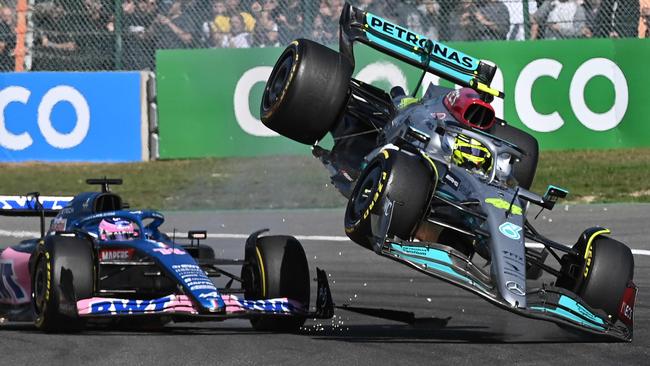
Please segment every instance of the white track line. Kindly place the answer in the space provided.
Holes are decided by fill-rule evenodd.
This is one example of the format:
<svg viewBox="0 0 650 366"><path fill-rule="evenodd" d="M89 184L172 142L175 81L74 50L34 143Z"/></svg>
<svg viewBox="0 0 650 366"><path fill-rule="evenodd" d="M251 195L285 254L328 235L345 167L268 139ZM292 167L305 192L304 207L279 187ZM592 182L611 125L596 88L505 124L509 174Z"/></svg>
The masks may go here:
<svg viewBox="0 0 650 366"><path fill-rule="evenodd" d="M342 236L323 236L315 235L311 236L305 235L294 235L295 239L306 241L319 241L342 242L350 241L348 237ZM33 238L38 237L41 233L28 231L9 231L0 229L0 236L16 238ZM244 239L248 238L249 234L214 233L207 233L208 238L221 239ZM650 250L632 249L632 253L636 255L650 256ZM544 247L542 244L529 242L526 243L526 247L540 249ZM175 236L179 238L187 238L187 232L176 232ZM175 235L171 232L166 234L170 236Z"/></svg>

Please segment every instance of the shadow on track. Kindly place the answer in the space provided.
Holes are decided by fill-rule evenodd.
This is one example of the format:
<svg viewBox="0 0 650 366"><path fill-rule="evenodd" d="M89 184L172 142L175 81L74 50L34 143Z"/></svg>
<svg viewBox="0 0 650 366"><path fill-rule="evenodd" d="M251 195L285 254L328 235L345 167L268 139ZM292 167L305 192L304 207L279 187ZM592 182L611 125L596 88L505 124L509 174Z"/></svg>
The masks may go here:
<svg viewBox="0 0 650 366"><path fill-rule="evenodd" d="M487 326L445 326L449 319L428 318L420 320L413 325L399 324L345 325L346 326L318 325L307 326L297 333L286 335L299 337L304 336L317 341L328 341L367 344L387 343L396 344L456 344L465 343L488 344L526 344L583 343L612 342L603 338L568 333L561 330L537 332L504 333ZM276 333L255 331L249 327L221 327L219 323L205 323L188 326L184 325L170 325L148 329L127 328L117 325L92 325L82 332L65 334L68 336L135 337L148 336L179 336L183 335L210 336L257 336L272 335ZM0 326L0 332L14 332L32 334L44 334L29 323L5 323Z"/></svg>
<svg viewBox="0 0 650 366"><path fill-rule="evenodd" d="M487 326L444 326L440 327L421 325L386 324L384 325L352 325L341 327L323 327L307 331L306 334L311 335L313 339L331 341L355 343L386 343L409 344L460 343L496 344L571 343L587 343L602 342L611 343L611 339L607 339L588 335L576 335L564 332L559 329L554 331L538 332L504 333Z"/></svg>

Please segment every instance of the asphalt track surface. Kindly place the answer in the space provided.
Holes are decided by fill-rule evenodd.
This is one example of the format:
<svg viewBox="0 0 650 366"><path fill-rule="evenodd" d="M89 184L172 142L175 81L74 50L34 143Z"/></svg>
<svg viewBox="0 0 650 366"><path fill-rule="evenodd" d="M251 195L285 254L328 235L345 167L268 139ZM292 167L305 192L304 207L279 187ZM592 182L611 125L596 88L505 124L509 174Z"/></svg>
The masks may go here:
<svg viewBox="0 0 650 366"><path fill-rule="evenodd" d="M244 240L239 236L267 226L275 233L307 236L302 241L308 256L312 274L318 266L328 272L335 303L413 311L419 321L413 326L338 310L334 319L325 321L308 321L300 334L273 334L253 331L246 320L219 322L171 324L161 331L130 331L92 328L80 334L64 335L42 334L26 323L7 323L0 325L0 364L15 365L67 364L120 365L180 364L185 365L374 365L415 364L488 365L492 364L615 365L647 365L650 348L649 308L650 292L650 257L646 251L650 249L650 205L603 205L569 206L559 205L553 213L544 212L535 222L538 229L556 241L573 243L584 227L602 225L612 228L615 237L638 251L635 257L635 281L640 289L635 311L635 336L632 343L609 343L569 333L550 323L522 318L495 307L469 293L416 272L341 239L343 209L331 210L179 212L167 214L166 230L206 229L211 233L221 234L222 238L209 240L217 254L225 257L242 258ZM37 222L30 219L0 218L0 247L16 241L15 233L38 230Z"/></svg>

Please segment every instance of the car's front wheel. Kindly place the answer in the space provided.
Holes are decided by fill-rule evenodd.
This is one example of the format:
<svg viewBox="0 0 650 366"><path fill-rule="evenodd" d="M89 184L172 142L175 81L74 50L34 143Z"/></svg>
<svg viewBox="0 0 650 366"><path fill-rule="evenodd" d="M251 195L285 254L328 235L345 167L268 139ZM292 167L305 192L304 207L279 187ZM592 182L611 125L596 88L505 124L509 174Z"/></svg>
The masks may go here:
<svg viewBox="0 0 650 366"><path fill-rule="evenodd" d="M609 237L601 235L594 236L585 241L581 241L573 247L579 252L575 261L565 257L562 272L569 272L568 268L573 265L574 271L573 279L563 278L557 281L558 286L566 288L576 293L590 306L596 309L601 309L614 319L618 319L619 309L624 293L629 283L633 279L634 263L633 255L629 247L624 244Z"/></svg>
<svg viewBox="0 0 650 366"><path fill-rule="evenodd" d="M34 254L36 257L32 271L32 301L34 312L35 325L38 329L48 332L69 332L82 330L85 322L77 315L76 300L92 297L94 282L94 263L92 245L86 240L73 237L52 236L45 239L44 243L38 247Z"/></svg>
<svg viewBox="0 0 650 366"><path fill-rule="evenodd" d="M298 240L290 236L266 236L257 238L254 250L246 252L245 264L242 268L242 276L245 298L253 300L279 298L287 298L302 304L305 310L309 309L310 293L310 283L308 262L303 248ZM261 330L287 332L295 332L303 325L306 320L305 316L295 315L265 315L251 318L251 323L254 329Z"/></svg>
<svg viewBox="0 0 650 366"><path fill-rule="evenodd" d="M429 201L435 178L432 170L422 158L395 150L384 150L365 167L358 179L347 206L344 221L346 233L351 240L369 249L373 249L371 225L371 214L385 215L382 209L387 199L393 202L393 210L387 235L397 236L403 239L410 239L425 214Z"/></svg>

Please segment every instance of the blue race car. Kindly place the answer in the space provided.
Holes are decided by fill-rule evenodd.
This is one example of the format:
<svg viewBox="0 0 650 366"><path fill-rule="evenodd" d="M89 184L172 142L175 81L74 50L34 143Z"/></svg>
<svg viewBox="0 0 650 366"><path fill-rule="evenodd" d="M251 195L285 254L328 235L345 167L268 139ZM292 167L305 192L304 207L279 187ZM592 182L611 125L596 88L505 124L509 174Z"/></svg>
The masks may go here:
<svg viewBox="0 0 650 366"><path fill-rule="evenodd" d="M102 192L85 192L73 197L41 197L37 193L24 196L0 196L0 214L12 216L37 216L41 218L41 238L27 240L3 250L0 254L3 281L0 281L0 315L11 320L33 320L37 328L48 332L79 331L90 321L139 317L140 321L129 320L131 324L164 324L170 321L224 320L231 318L248 318L256 330L294 331L300 328L307 318L332 318L333 306L324 270L317 269L318 295L316 311L309 313L310 289L309 266L299 240L289 236L262 236L266 229L251 234L245 245L243 260L215 258L214 249L198 242L208 237L206 231L192 231L188 233L189 244L180 244L159 230L165 218L159 211L130 210L118 195L110 191L109 185L122 184L121 179L88 179L89 184L102 185ZM221 276L230 279L223 288L217 288L211 278ZM241 275L234 275L219 266L241 265ZM55 216L46 233L45 216Z"/></svg>

